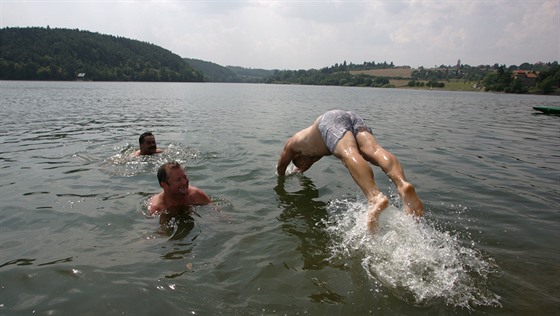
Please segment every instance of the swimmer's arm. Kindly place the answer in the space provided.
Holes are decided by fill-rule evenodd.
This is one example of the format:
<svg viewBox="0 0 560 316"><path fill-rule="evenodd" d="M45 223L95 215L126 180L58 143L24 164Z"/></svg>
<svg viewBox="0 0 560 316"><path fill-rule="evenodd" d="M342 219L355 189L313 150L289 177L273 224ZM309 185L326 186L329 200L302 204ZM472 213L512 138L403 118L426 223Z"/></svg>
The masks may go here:
<svg viewBox="0 0 560 316"><path fill-rule="evenodd" d="M148 211L150 216L154 215L164 210L159 203L159 194L156 194L149 199L147 205L148 203Z"/></svg>
<svg viewBox="0 0 560 316"><path fill-rule="evenodd" d="M281 154L276 167L277 171L276 172L278 176L285 176L285 173L288 166L292 160L293 158L293 152L291 148L290 147L290 142L288 142L285 146Z"/></svg>
<svg viewBox="0 0 560 316"><path fill-rule="evenodd" d="M194 205L200 205L198 206L206 205L210 205L210 208L214 210L214 211L221 212L221 208L218 205L214 204L210 196L208 196L205 192L198 188L194 187L195 191L193 193L194 201L195 201ZM193 188L192 186L189 188Z"/></svg>

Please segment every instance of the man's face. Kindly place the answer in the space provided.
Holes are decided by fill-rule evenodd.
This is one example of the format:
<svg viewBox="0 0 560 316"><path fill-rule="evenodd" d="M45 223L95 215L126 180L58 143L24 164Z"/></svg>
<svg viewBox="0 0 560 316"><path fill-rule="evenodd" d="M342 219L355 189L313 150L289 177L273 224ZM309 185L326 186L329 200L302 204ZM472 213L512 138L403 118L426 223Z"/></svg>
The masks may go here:
<svg viewBox="0 0 560 316"><path fill-rule="evenodd" d="M182 168L174 169L169 172L165 190L172 194L179 194L183 195L187 194L189 185L189 180L186 174Z"/></svg>
<svg viewBox="0 0 560 316"><path fill-rule="evenodd" d="M143 143L140 146L140 151L142 155L151 155L156 153L157 145L156 146L156 141L154 136L148 136L143 139Z"/></svg>

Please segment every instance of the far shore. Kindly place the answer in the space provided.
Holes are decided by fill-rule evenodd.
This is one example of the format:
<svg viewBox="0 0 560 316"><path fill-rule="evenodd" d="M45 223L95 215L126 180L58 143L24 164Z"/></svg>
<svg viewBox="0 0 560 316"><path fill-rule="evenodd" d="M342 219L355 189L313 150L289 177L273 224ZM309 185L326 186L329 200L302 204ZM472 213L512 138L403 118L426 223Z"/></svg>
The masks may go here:
<svg viewBox="0 0 560 316"><path fill-rule="evenodd" d="M466 81L459 79L453 79L449 81L439 81L445 84L442 88L425 86L430 80L415 80L418 82L423 82L425 85L412 87L407 84L413 79L389 79L391 87L390 88L398 89L417 90L449 91L483 92L496 93L504 93L506 92L489 91L485 91L484 87L477 85L477 82L470 81ZM128 83L133 82L148 83L151 81L98 81L86 80L64 81L50 80L46 81L28 80L0 80L1 81L26 81L49 82L104 82L121 83L126 82ZM541 93L525 92L526 95L544 95ZM557 96L560 96L560 92L554 92L545 95ZM192 83L214 83L212 82L189 82ZM165 83L163 82L154 82L157 83ZM222 82L214 82L218 84ZM242 82L237 84L243 84Z"/></svg>
<svg viewBox="0 0 560 316"><path fill-rule="evenodd" d="M411 87L407 84L413 79L390 79L390 84L397 88L405 89L424 90L433 90L456 91L464 91L481 92L485 92L483 87L477 86L476 82L460 80L439 81L445 83L444 87L440 88L431 87L427 86L428 80L417 80L417 82L423 82L425 85L422 87Z"/></svg>
<svg viewBox="0 0 560 316"><path fill-rule="evenodd" d="M408 68L396 67L398 68L351 71L352 74L364 74L372 76L379 76L393 78L404 78L402 79L390 79L389 82L395 88L403 89L422 90L460 91L486 92L480 84L474 81L465 81L462 79L440 80L438 81L444 83L444 87L440 88L434 88L425 85L430 81L428 80L415 80L418 82L424 83L424 87L411 87L407 85L411 80L413 70L412 68ZM539 93L527 92L523 94L542 95ZM558 96L560 92L546 94ZM500 93L494 91L492 93Z"/></svg>

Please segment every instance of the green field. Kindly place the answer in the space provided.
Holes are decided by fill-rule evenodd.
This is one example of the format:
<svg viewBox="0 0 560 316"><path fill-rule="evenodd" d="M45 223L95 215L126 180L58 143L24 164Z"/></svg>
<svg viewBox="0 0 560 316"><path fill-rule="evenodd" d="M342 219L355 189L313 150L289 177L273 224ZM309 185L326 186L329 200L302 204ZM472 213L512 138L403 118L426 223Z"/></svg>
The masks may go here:
<svg viewBox="0 0 560 316"><path fill-rule="evenodd" d="M459 91L482 91L482 89L477 89L473 87L476 83L475 82L453 81L448 82L446 81L441 81L446 85L442 88L431 88L427 86L421 87L408 87L409 79L391 79L390 82L395 88L402 88L424 90L434 90ZM429 82L426 80L419 80L419 82L424 82L425 85Z"/></svg>

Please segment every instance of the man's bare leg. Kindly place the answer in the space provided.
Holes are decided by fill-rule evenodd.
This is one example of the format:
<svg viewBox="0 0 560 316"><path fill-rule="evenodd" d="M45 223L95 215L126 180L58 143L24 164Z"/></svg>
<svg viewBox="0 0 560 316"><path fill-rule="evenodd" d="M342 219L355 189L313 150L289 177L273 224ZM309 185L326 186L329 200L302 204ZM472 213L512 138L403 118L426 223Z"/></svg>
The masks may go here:
<svg viewBox="0 0 560 316"><path fill-rule="evenodd" d="M358 133L356 137L361 152L368 161L373 164L380 167L394 183L401 198L406 212L419 217L423 216L423 207L422 203L418 197L414 188L406 179L401 165L398 159L388 151L381 147L373 135L366 131Z"/></svg>
<svg viewBox="0 0 560 316"><path fill-rule="evenodd" d="M367 222L368 228L372 234L374 233L377 227L378 220L381 213L388 205L389 201L387 197L380 192L377 197L377 200L373 204L368 202L368 207Z"/></svg>
<svg viewBox="0 0 560 316"><path fill-rule="evenodd" d="M373 232L377 225L377 221L381 213L388 205L389 200L384 194L380 192L374 180L373 172L369 164L361 154L357 146L355 138L351 132L347 132L336 146L334 155L340 159L351 175L353 179L358 185L366 197L368 202L368 228Z"/></svg>
<svg viewBox="0 0 560 316"><path fill-rule="evenodd" d="M407 213L413 215L417 217L422 217L424 212L422 203L418 197L414 188L410 183L404 181L402 185L398 188L399 194L403 201L403 205Z"/></svg>

